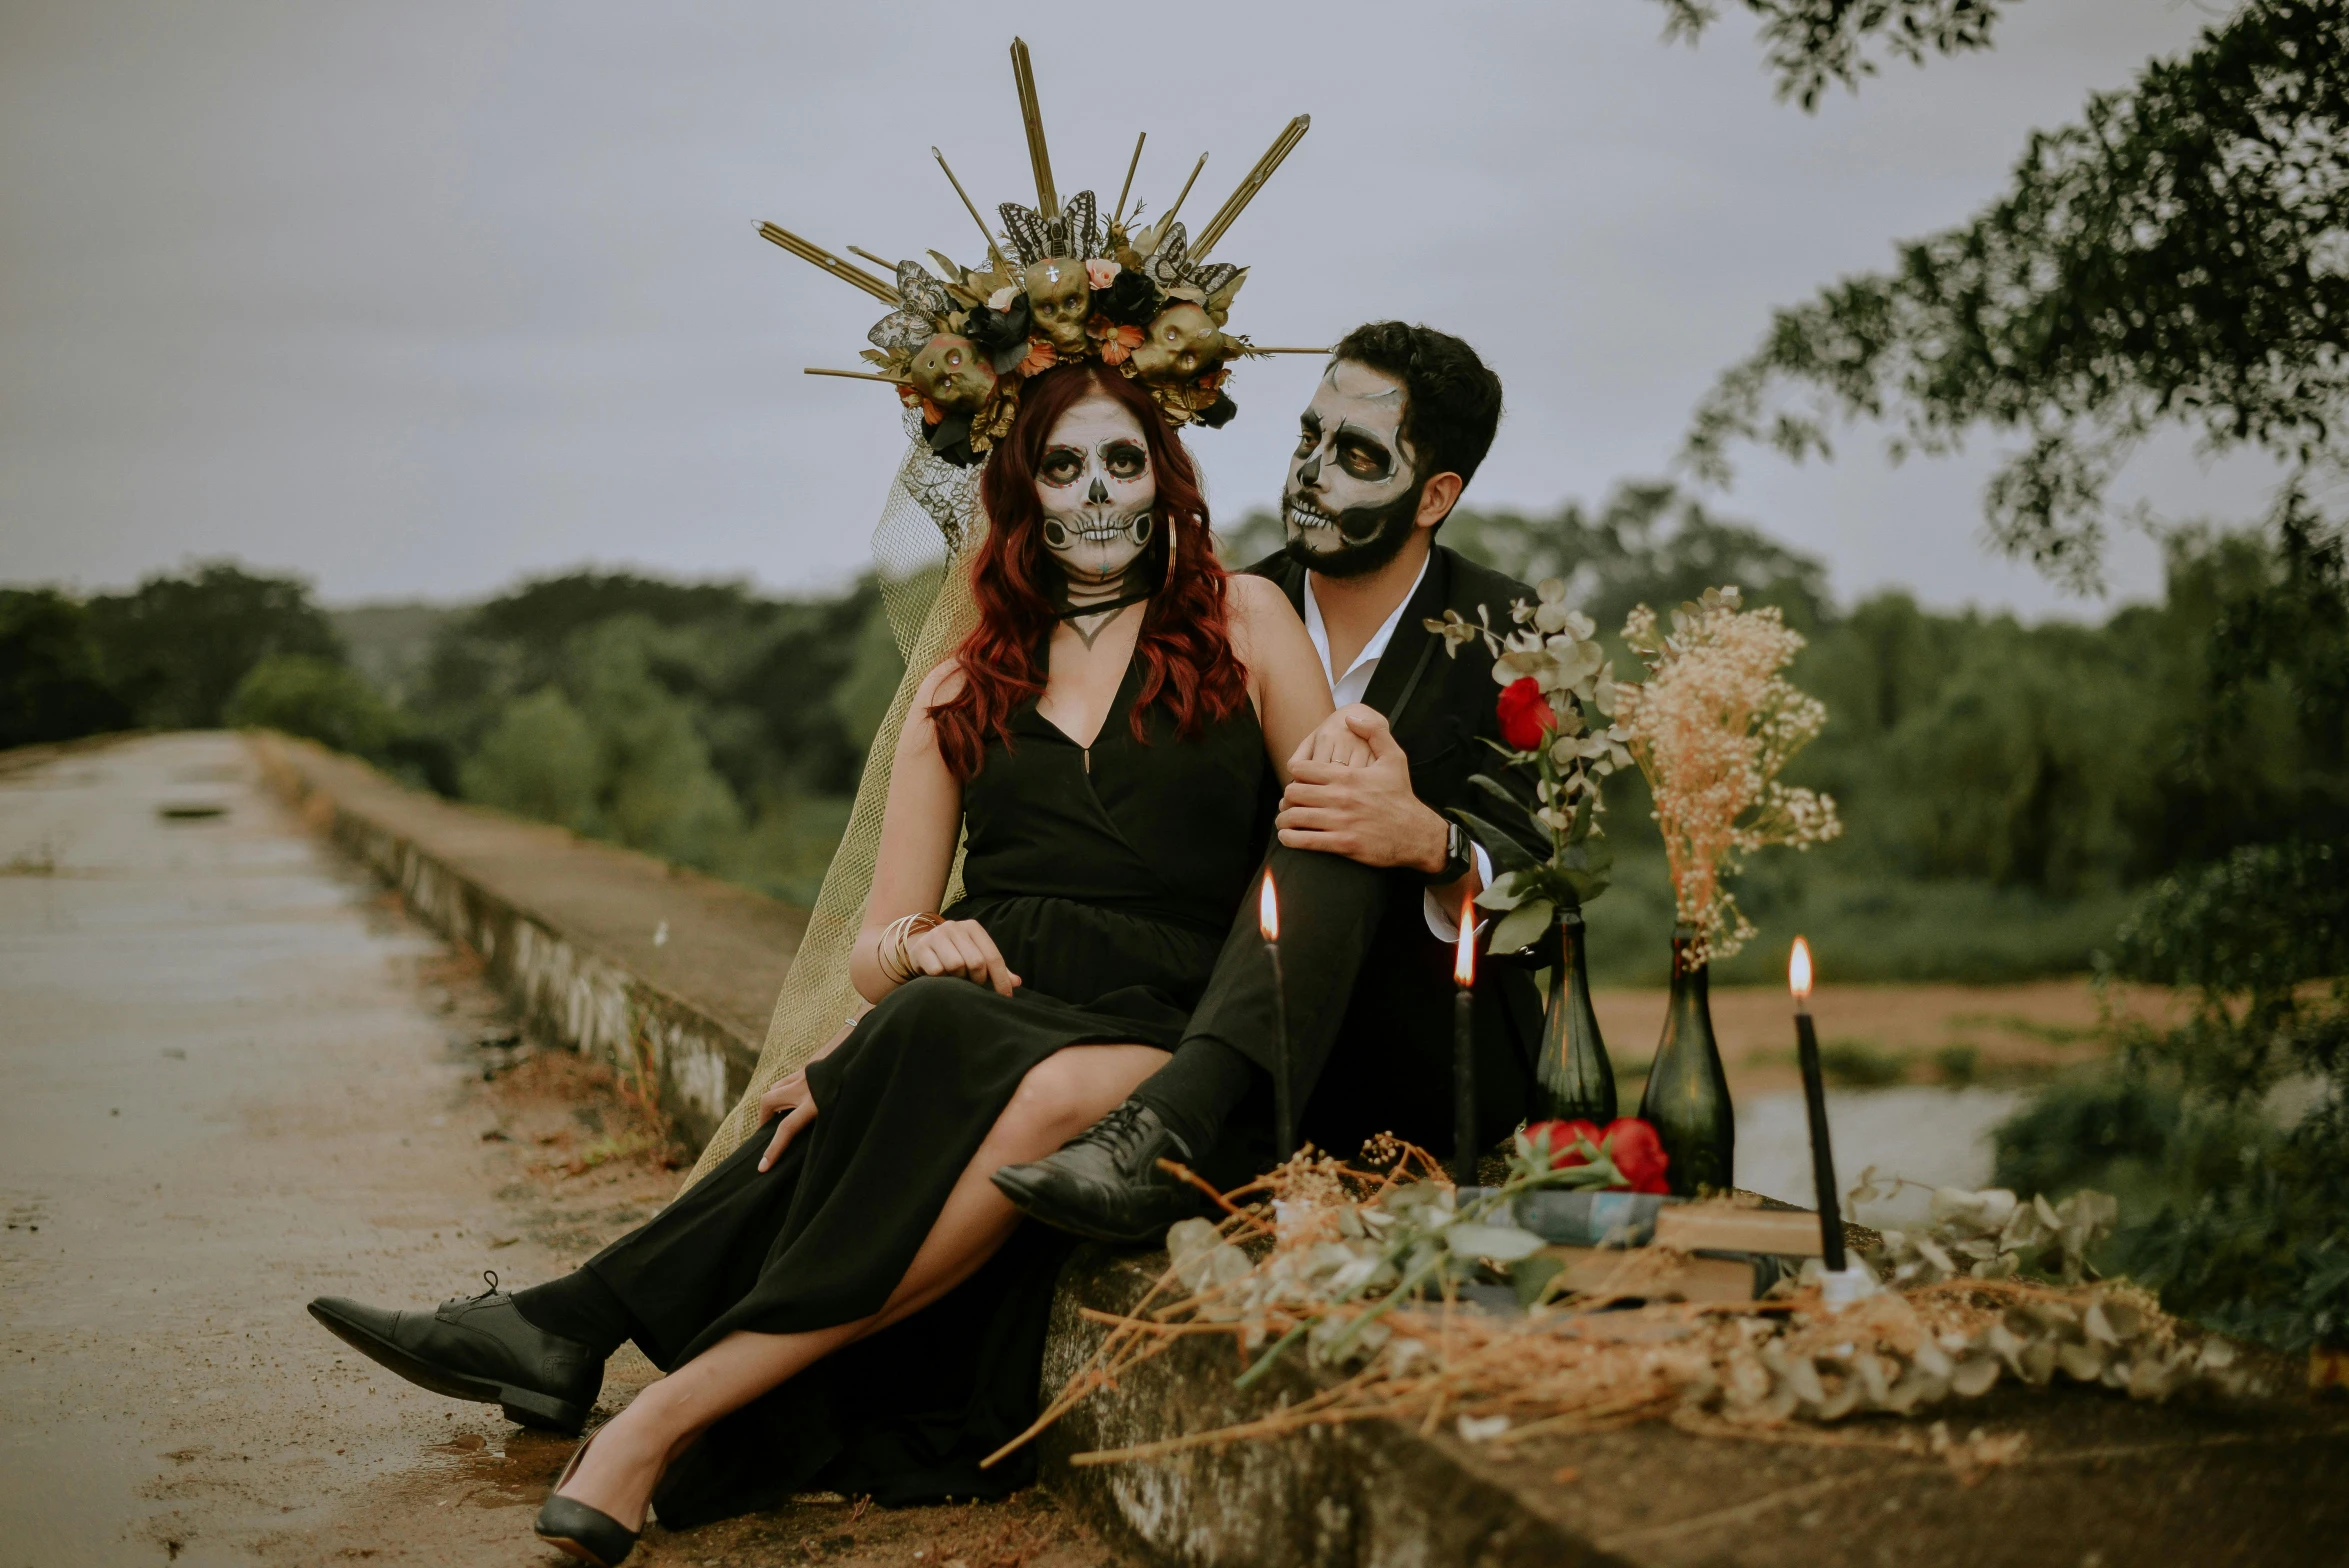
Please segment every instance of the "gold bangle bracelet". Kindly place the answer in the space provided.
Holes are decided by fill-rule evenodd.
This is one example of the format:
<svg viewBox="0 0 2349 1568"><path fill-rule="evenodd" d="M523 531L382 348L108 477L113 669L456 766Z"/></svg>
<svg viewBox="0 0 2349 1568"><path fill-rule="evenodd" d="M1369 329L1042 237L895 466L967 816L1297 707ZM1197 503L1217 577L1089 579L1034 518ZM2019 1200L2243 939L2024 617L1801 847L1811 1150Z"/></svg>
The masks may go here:
<svg viewBox="0 0 2349 1568"><path fill-rule="evenodd" d="M893 986L903 984L913 978L918 970L906 948L911 937L944 924L942 917L933 912L917 912L897 917L886 929L876 957L883 976Z"/></svg>

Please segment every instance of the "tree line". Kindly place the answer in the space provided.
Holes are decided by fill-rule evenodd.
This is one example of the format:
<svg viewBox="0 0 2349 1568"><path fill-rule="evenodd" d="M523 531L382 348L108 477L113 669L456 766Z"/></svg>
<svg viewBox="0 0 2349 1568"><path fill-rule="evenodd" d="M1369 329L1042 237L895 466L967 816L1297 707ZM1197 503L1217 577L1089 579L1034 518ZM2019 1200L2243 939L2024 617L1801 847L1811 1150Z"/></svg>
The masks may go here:
<svg viewBox="0 0 2349 1568"><path fill-rule="evenodd" d="M1561 578L1608 635L1639 602L1665 608L1732 581L1811 638L1793 677L1828 703L1828 730L1798 762L1799 780L1834 793L1848 822L1845 838L1809 855L1757 861L1740 894L1767 930L1807 929L1848 978L1997 980L2084 970L2119 925L2133 889L2246 844L2349 832L2349 760L2343 757L2343 643L2295 563L2323 544L2312 519L2292 513L2250 533L2185 528L2171 536L2166 596L2089 624L1928 609L1898 590L1837 604L1823 563L1660 482L1540 516L1471 510L1445 524L1446 542L1523 579ZM811 899L902 665L873 583L821 598L770 598L741 583L678 583L635 574L579 572L531 580L481 604L433 614L369 673L353 657L350 616L322 609L300 581L218 562L82 601L52 589L0 589L0 745L114 730L266 724L367 757L412 783L651 852L787 898ZM1610 783L1608 824L1624 864L1616 888L1592 911L1593 957L1603 978L1645 983L1663 959L1670 901L1640 779L1629 772ZM1226 555L1251 560L1276 534L1262 512L1231 529ZM1722 979L1765 979L1775 959L1763 943Z"/></svg>

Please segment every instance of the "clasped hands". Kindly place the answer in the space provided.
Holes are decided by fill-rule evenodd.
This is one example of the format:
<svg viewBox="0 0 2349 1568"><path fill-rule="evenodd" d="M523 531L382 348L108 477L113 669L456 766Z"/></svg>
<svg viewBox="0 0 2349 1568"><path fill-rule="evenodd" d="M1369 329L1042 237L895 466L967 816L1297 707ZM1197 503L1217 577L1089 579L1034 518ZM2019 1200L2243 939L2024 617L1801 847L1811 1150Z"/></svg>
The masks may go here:
<svg viewBox="0 0 2349 1568"><path fill-rule="evenodd" d="M1393 737L1386 717L1367 705L1354 704L1337 710L1302 743L1290 760L1291 777L1275 822L1282 845L1331 853L1374 867L1410 867L1431 875L1441 870L1447 859L1448 830L1445 820L1413 793L1407 756Z"/></svg>

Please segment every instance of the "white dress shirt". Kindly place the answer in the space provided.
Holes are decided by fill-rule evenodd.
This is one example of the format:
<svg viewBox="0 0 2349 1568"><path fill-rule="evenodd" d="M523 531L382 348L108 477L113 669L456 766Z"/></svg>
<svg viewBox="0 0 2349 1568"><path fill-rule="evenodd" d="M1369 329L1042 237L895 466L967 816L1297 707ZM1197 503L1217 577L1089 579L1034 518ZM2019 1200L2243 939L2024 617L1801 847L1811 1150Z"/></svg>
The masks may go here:
<svg viewBox="0 0 2349 1568"><path fill-rule="evenodd" d="M1370 637L1342 675L1334 671L1328 633L1313 586L1314 576L1309 571L1302 599L1304 624L1329 680L1335 705L1342 708L1362 701L1397 628L1426 576L1430 555L1393 612ZM1423 910L1430 932L1445 943L1457 943L1459 932L1456 912L1446 907L1431 888L1423 893ZM1481 881L1489 886L1493 875L1490 860L1482 846L1470 844Z"/></svg>

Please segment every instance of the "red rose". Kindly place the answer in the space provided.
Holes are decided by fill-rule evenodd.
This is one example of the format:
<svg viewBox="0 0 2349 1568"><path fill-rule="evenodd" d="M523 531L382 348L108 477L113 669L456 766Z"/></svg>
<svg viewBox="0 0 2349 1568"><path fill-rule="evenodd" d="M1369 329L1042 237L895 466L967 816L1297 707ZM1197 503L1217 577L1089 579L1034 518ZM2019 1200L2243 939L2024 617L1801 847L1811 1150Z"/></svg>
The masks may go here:
<svg viewBox="0 0 2349 1568"><path fill-rule="evenodd" d="M1526 1128L1527 1139L1537 1142L1546 1132L1551 1156L1551 1169L1564 1169L1589 1163L1589 1159L1578 1150L1576 1142L1578 1138L1587 1140L1595 1150L1599 1144L1600 1132L1595 1123L1585 1120L1553 1120L1533 1124Z"/></svg>
<svg viewBox="0 0 2349 1568"><path fill-rule="evenodd" d="M1663 1194L1670 1190L1664 1176L1669 1160L1653 1127L1638 1118L1618 1118L1605 1129L1600 1141L1633 1192Z"/></svg>
<svg viewBox="0 0 2349 1568"><path fill-rule="evenodd" d="M1548 733L1557 725L1557 718L1533 677L1524 677L1503 688L1498 701L1499 725L1504 742L1516 751L1531 751L1543 745Z"/></svg>

